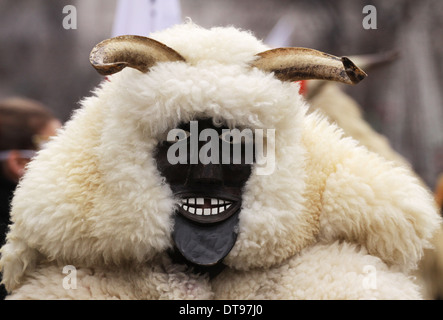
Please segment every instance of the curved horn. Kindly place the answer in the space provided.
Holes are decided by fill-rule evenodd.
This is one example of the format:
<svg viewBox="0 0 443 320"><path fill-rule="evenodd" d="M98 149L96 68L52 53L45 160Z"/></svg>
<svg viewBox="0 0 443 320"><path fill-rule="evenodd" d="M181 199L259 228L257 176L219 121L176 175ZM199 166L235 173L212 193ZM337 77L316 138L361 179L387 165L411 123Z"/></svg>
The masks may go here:
<svg viewBox="0 0 443 320"><path fill-rule="evenodd" d="M134 68L142 72L147 72L156 62L173 61L185 61L185 59L173 49L153 39L141 36L127 35L112 38L102 41L94 47L90 54L90 61L93 67L102 75L109 75L120 71L126 67Z"/></svg>
<svg viewBox="0 0 443 320"><path fill-rule="evenodd" d="M338 57L312 49L304 48L292 48L278 48L265 51L258 54L258 58L251 65L268 72L273 72L277 78L283 81L294 81L314 79L319 79L336 81L348 84L355 84L361 81L367 76L365 72L359 68L347 57Z"/></svg>

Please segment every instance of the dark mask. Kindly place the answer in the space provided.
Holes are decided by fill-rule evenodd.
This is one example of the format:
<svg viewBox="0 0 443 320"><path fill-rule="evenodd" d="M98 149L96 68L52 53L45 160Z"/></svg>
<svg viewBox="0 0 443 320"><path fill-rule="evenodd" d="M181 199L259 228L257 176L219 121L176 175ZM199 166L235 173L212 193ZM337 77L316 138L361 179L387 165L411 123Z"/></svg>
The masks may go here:
<svg viewBox="0 0 443 320"><path fill-rule="evenodd" d="M232 135L227 127L217 127L213 125L212 119L203 119L182 124L178 127L180 134L176 140L171 142L165 141L158 144L155 156L158 169L170 186L173 194L182 201L174 215L174 229L172 237L178 252L189 262L198 266L214 266L220 263L233 247L237 238L239 215L241 210L242 190L251 173L251 167L254 160L254 146L252 134L243 136L247 139ZM208 137L203 135L209 131L213 133Z"/></svg>

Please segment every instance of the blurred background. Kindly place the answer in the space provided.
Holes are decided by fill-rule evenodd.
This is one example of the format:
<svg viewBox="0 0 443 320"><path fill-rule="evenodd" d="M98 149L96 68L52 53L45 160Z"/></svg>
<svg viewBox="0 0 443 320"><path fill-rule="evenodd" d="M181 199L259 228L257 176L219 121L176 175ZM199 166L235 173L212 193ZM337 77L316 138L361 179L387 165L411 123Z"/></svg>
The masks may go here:
<svg viewBox="0 0 443 320"><path fill-rule="evenodd" d="M348 86L343 89L360 104L365 118L376 131L386 136L394 149L408 160L426 183L433 189L439 174L443 171L443 58L443 0L393 0L387 1L329 0L179 0L174 12L182 22L188 17L198 24L205 27L232 25L252 32L270 46L296 46L313 48L339 56L365 54L398 50L400 57L392 63L369 72L368 78L356 86ZM78 108L82 97L90 95L92 89L103 80L89 64L88 55L95 44L114 35L118 9L122 2L130 0L0 0L0 99L12 96L20 96L38 100L48 106L63 122L69 119L73 110ZM364 29L362 22L368 14L362 13L365 5L373 5L376 9L376 29ZM76 10L76 29L66 29L62 24L68 13L62 10L68 5L72 5ZM152 11L146 14L146 19L152 18ZM156 0L144 0L154 4Z"/></svg>

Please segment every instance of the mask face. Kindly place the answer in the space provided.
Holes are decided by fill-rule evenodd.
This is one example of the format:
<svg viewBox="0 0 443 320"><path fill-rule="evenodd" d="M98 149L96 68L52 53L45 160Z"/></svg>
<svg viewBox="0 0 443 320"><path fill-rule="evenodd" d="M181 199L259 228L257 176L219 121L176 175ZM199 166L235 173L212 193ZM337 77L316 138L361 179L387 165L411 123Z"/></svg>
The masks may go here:
<svg viewBox="0 0 443 320"><path fill-rule="evenodd" d="M251 169L254 158L254 152L253 135L237 130L230 130L223 126L215 127L211 118L181 124L167 140L160 143L157 147L155 154L158 169L170 186L175 197L179 199L179 205L174 215L174 230L172 235L176 248L186 260L199 266L213 266L219 263L230 251L234 245L237 238L239 214L241 210L242 191L251 173Z"/></svg>

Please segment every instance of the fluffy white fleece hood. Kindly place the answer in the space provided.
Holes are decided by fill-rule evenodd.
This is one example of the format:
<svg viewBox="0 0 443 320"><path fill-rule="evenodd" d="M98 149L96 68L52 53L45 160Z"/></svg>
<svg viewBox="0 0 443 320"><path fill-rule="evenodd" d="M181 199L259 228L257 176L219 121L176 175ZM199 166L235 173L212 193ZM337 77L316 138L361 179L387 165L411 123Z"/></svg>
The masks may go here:
<svg viewBox="0 0 443 320"><path fill-rule="evenodd" d="M85 267L103 265L146 264L171 247L172 215L177 204L168 185L158 171L153 156L154 149L168 131L180 123L203 117L210 117L233 128L275 129L275 171L270 175L257 175L254 168L244 190L237 242L223 263L235 270L249 270L275 266L315 243L349 242L365 248L372 255L378 257L388 265L406 270L415 267L439 221L431 195L418 182L408 168L399 167L366 150L351 139L344 139L340 130L316 113L307 115L307 105L298 92L298 84L278 80L274 75L249 66L256 54L269 48L249 33L232 28L213 28L209 30L188 23L152 35L152 38L165 44L181 54L187 61L158 63L146 73L127 68L103 81L91 97L84 99L81 106L62 130L31 163L15 194L11 215L12 221L7 243L1 250L1 263L7 288L11 290L18 287L26 274L30 274L39 263L51 261Z"/></svg>

